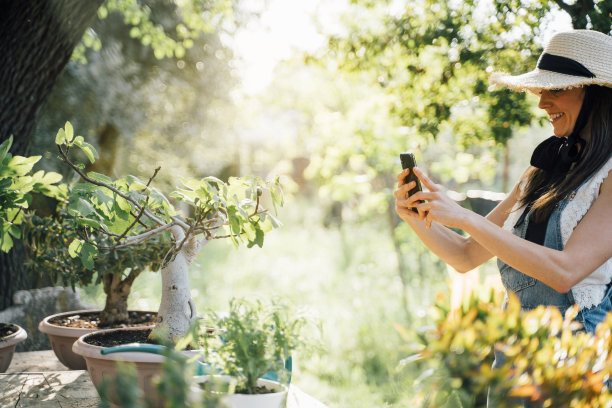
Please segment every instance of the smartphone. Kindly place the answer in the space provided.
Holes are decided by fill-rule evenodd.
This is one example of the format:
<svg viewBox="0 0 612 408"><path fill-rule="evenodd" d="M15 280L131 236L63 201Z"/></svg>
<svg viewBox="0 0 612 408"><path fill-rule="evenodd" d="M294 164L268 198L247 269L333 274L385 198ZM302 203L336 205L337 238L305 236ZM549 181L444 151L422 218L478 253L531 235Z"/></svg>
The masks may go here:
<svg viewBox="0 0 612 408"><path fill-rule="evenodd" d="M404 181L406 184L412 181L416 181L416 186L409 191L408 195L410 196L419 191L422 191L422 187L420 181L412 170L416 165L416 161L413 153L406 152L400 154L400 158L401 164L403 169L411 169L410 173L406 177ZM416 208L411 209L415 212L418 212Z"/></svg>

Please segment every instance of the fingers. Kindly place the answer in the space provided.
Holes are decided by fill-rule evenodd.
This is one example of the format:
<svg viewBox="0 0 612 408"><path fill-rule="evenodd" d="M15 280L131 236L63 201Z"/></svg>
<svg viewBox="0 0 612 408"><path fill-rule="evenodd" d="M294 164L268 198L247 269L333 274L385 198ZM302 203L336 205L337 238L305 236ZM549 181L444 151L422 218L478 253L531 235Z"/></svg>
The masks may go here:
<svg viewBox="0 0 612 408"><path fill-rule="evenodd" d="M396 212L400 217L405 219L407 217L416 218L420 218L420 216L417 212L413 211L413 207L409 207L403 204L403 201L396 201L395 208L396 208Z"/></svg>
<svg viewBox="0 0 612 408"><path fill-rule="evenodd" d="M405 169L397 175L398 185L398 187L400 187L405 184L405 179L410 173L410 169Z"/></svg>
<svg viewBox="0 0 612 408"><path fill-rule="evenodd" d="M416 182L412 181L408 183L400 186L399 186L397 190L395 190L394 195L396 199L404 199L408 197L408 192L413 188L416 186Z"/></svg>
<svg viewBox="0 0 612 408"><path fill-rule="evenodd" d="M423 173L417 166L413 170L415 174L419 179L423 185L425 187L430 191L435 191L439 190L439 186L436 184Z"/></svg>

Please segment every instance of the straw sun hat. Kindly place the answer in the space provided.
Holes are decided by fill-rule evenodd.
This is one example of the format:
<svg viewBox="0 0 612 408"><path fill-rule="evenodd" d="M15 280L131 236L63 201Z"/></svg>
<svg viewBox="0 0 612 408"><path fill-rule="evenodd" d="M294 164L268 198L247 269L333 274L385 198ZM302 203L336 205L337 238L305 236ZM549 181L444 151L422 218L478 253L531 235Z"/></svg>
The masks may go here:
<svg viewBox="0 0 612 408"><path fill-rule="evenodd" d="M491 84L506 86L515 90L526 90L536 93L543 89L564 89L594 84L612 87L612 37L597 31L587 30L572 30L555 34L545 47L534 70L525 74L514 76L504 73L496 72L491 75L490 80Z"/></svg>

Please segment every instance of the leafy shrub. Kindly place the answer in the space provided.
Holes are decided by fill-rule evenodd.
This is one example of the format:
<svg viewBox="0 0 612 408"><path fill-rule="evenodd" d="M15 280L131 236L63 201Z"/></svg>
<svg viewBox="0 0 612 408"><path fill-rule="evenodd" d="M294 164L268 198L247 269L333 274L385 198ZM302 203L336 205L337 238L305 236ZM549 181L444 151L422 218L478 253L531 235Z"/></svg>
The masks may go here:
<svg viewBox="0 0 612 408"><path fill-rule="evenodd" d="M612 315L599 325L594 335L580 331L580 324L574 319L578 311L573 307L563 317L555 307L541 307L522 313L517 296L510 295L506 310L501 310L499 293L491 292L483 298L473 294L458 310L451 310L447 300L440 297L434 306L435 327L420 334L422 348L418 354L402 362L404 368L415 365L419 367L420 377L412 380L420 392L416 402L422 407L478 407L486 405L486 396L488 389L497 407L522 407L522 400L527 399L533 407L605 407L612 403L612 395L605 383L610 377L612 357L609 353L611 346ZM499 368L491 369L494 349L505 354L506 360ZM400 328L400 332L408 336L406 329Z"/></svg>
<svg viewBox="0 0 612 408"><path fill-rule="evenodd" d="M34 165L40 160L41 156L24 157L20 156L12 156L9 151L13 141L12 136L0 145L0 250L7 253L14 245L13 239L21 239L24 216L32 201L32 193L40 193L53 198L66 198L67 194L66 185L58 184L62 177L59 173L39 171L32 173Z"/></svg>
<svg viewBox="0 0 612 408"><path fill-rule="evenodd" d="M249 394L256 394L257 380L269 372L277 373L280 382L286 382L291 374L286 368L286 362L296 349L307 344L304 329L310 320L303 314L294 315L288 305L274 301L269 304L265 304L259 301L251 302L241 299L231 299L229 313L221 316L214 312L208 314L205 321L216 335L202 336L204 350L208 350L206 360L226 374L236 377L238 383L237 392Z"/></svg>

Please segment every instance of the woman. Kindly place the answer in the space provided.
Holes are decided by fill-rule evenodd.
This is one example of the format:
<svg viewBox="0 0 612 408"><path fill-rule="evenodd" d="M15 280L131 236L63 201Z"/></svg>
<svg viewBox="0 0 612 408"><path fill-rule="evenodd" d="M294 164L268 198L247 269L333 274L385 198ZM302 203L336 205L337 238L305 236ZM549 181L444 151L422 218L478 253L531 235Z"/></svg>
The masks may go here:
<svg viewBox="0 0 612 408"><path fill-rule="evenodd" d="M534 71L515 77L504 74L495 74L490 78L492 83L539 94L539 107L547 112L555 134L535 148L531 160L531 165L508 196L484 218L461 207L447 196L442 187L434 183L416 167L414 172L428 191L407 195L416 183L403 184L409 169L398 175L398 188L395 192L397 213L411 226L426 246L459 272L467 272L494 256L498 258L502 281L506 289L516 294L524 311L541 305L555 306L563 313L575 303L580 308L577 318L591 334L612 308L612 177L607 177L612 167L612 42L612 37L590 30L575 30L555 35L545 48ZM496 350L494 367L502 365L505 357ZM462 229L470 236L463 237L444 226ZM531 406L528 401L521 401L525 407Z"/></svg>
<svg viewBox="0 0 612 408"><path fill-rule="evenodd" d="M518 296L523 309L528 310L540 305L557 306L562 313L576 303L580 310L577 318L590 333L612 308L610 300L612 273L612 177L607 177L612 164L612 37L591 30L575 30L556 34L545 48L534 71L518 76L496 73L490 82L519 90L527 90L539 95L539 107L547 112L555 134L536 148L531 159L531 165L509 195L487 217L482 217L460 206L446 195L442 187L434 183L419 169L413 170L428 191L406 196L415 183L403 184L408 169L398 175L399 187L395 192L397 213L411 226L426 246L459 272L467 272L496 255L504 287ZM470 236L464 237L443 226L462 229Z"/></svg>

